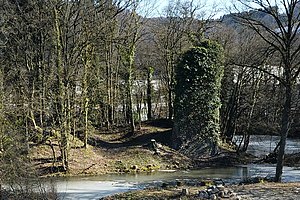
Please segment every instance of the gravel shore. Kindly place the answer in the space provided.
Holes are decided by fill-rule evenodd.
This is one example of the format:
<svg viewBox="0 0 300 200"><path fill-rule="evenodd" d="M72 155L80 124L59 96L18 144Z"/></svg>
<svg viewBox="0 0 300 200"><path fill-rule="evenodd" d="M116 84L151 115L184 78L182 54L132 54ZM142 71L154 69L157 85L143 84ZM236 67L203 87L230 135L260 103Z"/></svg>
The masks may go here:
<svg viewBox="0 0 300 200"><path fill-rule="evenodd" d="M242 199L249 200L247 199L256 200L263 200L261 199L268 200L299 200L300 198L300 183L258 183L260 184L239 185L230 186L231 189Z"/></svg>
<svg viewBox="0 0 300 200"><path fill-rule="evenodd" d="M233 196L224 198L216 197L216 199L223 200L300 200L300 183L267 183L261 183L242 185L229 185L225 186L226 190L230 191L234 194ZM201 199L201 198L198 193L207 187L197 187L182 186L178 187L174 187L163 189L155 188L138 191L134 191L118 194L108 197L102 198L102 200L117 200L121 199L142 200L167 200L197 200ZM190 193L183 195L182 193L183 189L187 189ZM207 199L212 199L211 197ZM207 198L202 198L203 199Z"/></svg>

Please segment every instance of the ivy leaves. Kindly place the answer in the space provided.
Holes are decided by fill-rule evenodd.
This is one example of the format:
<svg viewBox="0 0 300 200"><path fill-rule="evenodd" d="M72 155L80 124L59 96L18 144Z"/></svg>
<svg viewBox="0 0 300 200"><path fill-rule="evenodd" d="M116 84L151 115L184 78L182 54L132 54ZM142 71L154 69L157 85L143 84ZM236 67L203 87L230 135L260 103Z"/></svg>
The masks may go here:
<svg viewBox="0 0 300 200"><path fill-rule="evenodd" d="M176 74L175 78L176 82L175 93L175 116L176 132L174 132L175 136L184 147L188 149L188 145L184 144L187 141L193 141L193 148L196 142L197 143L201 144L202 141L210 141L217 142L219 133L219 122L220 94L221 80L223 72L222 61L223 63L223 50L221 46L215 42L208 40L203 40L198 46L194 47L183 54L175 70ZM198 140L194 140L193 138L198 138Z"/></svg>

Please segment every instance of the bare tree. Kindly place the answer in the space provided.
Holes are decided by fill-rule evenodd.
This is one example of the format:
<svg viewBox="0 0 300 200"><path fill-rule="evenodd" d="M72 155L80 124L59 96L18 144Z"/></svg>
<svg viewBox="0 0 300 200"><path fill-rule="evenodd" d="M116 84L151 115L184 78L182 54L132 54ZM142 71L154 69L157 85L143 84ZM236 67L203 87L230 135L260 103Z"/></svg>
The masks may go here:
<svg viewBox="0 0 300 200"><path fill-rule="evenodd" d="M174 68L176 64L178 57L181 53L185 51L192 46L195 39L203 36L205 20L200 19L200 16L203 6L201 3L197 3L193 0L177 0L175 1L169 1L169 3L165 9L165 13L163 15L164 18L157 24L154 31L155 35L155 41L156 47L160 53L160 57L159 59L163 68L162 70L163 72L162 79L166 86L167 93L166 102L168 111L167 116L170 119L172 119L174 114L173 101L174 103L174 89L175 85L174 78Z"/></svg>
<svg viewBox="0 0 300 200"><path fill-rule="evenodd" d="M282 176L282 172L284 160L286 141L290 128L291 124L292 92L297 78L300 72L299 60L298 58L300 53L299 38L300 19L299 10L299 0L284 0L279 2L275 1L275 2L269 0L247 1L239 0L239 2L251 11L238 14L237 17L240 22L248 26L258 34L268 46L265 50L262 57L266 58L254 63L250 64L249 67L254 67L274 77L283 85L285 97L283 107L281 122L281 129L280 133L281 137L278 154L275 181L280 183ZM283 74L277 74L262 68L267 64L283 69ZM264 17L257 17L260 15Z"/></svg>

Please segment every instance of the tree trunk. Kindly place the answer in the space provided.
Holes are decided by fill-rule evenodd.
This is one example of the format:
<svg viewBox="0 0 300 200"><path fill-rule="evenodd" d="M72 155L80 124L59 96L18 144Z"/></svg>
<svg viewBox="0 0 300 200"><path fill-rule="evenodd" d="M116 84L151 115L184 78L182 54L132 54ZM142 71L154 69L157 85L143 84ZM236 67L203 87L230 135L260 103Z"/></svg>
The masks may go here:
<svg viewBox="0 0 300 200"><path fill-rule="evenodd" d="M88 140L88 107L89 103L88 90L88 73L90 69L91 61L91 59L90 54L91 56L93 51L90 47L90 45L87 45L83 56L84 68L82 84L82 105L84 109L83 113L84 117L84 122L85 126L84 131L84 146L85 150L87 148Z"/></svg>
<svg viewBox="0 0 300 200"><path fill-rule="evenodd" d="M85 125L84 136L84 148L87 149L88 141L88 102L89 102L88 98L85 99L84 112Z"/></svg>
<svg viewBox="0 0 300 200"><path fill-rule="evenodd" d="M172 119L173 117L173 103L172 94L172 90L169 86L168 95L168 119Z"/></svg>
<svg viewBox="0 0 300 200"><path fill-rule="evenodd" d="M105 56L106 68L106 85L107 99L105 108L106 112L106 117L105 121L106 125L106 129L109 130L112 122L112 108L111 104L112 100L112 77L111 61L111 43L110 41L108 45L106 42L105 46L106 50Z"/></svg>
<svg viewBox="0 0 300 200"><path fill-rule="evenodd" d="M142 116L142 106L144 96L142 91L140 94L140 96L138 92L137 91L136 96L136 106L138 117L138 130L142 129L141 128Z"/></svg>
<svg viewBox="0 0 300 200"><path fill-rule="evenodd" d="M151 82L152 78L153 68L151 67L150 66L147 70L147 119L150 120L152 119L152 86Z"/></svg>
<svg viewBox="0 0 300 200"><path fill-rule="evenodd" d="M128 114L130 126L130 129L131 133L134 133L135 129L134 115L133 106L133 97L132 93L133 77L133 69L135 53L135 46L134 42L133 42L130 48L127 57L128 55L128 61L127 59L128 64L127 79L127 90ZM134 41L137 39L135 38L132 40ZM137 37L137 36L135 33L135 37Z"/></svg>
<svg viewBox="0 0 300 200"><path fill-rule="evenodd" d="M127 91L128 104L127 102L128 106L127 104L128 108L128 116L129 120L130 128L131 133L134 133L135 129L134 116L133 108L132 93L131 85L129 82L128 85L129 83Z"/></svg>
<svg viewBox="0 0 300 200"><path fill-rule="evenodd" d="M57 72L58 92L57 96L59 107L59 122L61 139L60 140L60 146L62 161L62 166L65 172L66 171L68 170L68 139L67 126L68 124L67 119L66 90L69 89L65 87L63 80L64 74L63 64L62 47L63 49L61 37L60 21L59 12L56 7L55 9L54 7L55 27L55 35L56 53L57 59L56 57Z"/></svg>
<svg viewBox="0 0 300 200"><path fill-rule="evenodd" d="M285 152L286 140L288 135L290 123L290 114L291 108L292 94L292 90L291 83L287 83L285 87L285 99L283 111L282 115L281 130L281 137L278 155L277 159L276 172L275 178L275 182L281 182L283 169Z"/></svg>
<svg viewBox="0 0 300 200"><path fill-rule="evenodd" d="M228 105L227 106L223 123L222 131L227 141L232 141L233 138L235 134L236 125L237 117L237 112L239 105L240 107L241 85L242 87L241 80L243 75L241 72L238 76L238 78L233 91L229 99Z"/></svg>
<svg viewBox="0 0 300 200"><path fill-rule="evenodd" d="M250 142L250 129L255 106L257 101L257 96L260 83L262 75L261 73L258 78L258 80L254 80L256 79L253 77L254 83L254 90L253 92L251 105L250 110L248 114L248 120L246 129L245 134L244 140L244 144L241 151L244 152L246 152Z"/></svg>

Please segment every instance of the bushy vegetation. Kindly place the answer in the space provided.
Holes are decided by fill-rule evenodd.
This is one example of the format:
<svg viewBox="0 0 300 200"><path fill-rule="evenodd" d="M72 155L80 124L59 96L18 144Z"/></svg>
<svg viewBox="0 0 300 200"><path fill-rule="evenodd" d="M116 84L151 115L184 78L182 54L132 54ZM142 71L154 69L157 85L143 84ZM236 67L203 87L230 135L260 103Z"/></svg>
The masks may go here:
<svg viewBox="0 0 300 200"><path fill-rule="evenodd" d="M145 14L152 9L147 7L142 0L87 1L31 0L2 0L0 5L0 154L2 175L18 169L17 176L25 175L30 166L28 155L31 145L46 145L53 151L53 162L58 169L67 173L69 169L70 150L72 145L71 137L83 141L82 148L89 148L90 136L101 131L112 133L119 127L130 127L131 136L136 134L141 127L141 121L158 118L175 119L175 127L173 132L174 146L183 150L190 155L197 154L203 146L214 154L221 135L231 144L235 134L242 134L243 138L239 150L246 151L250 138L250 134L264 133L281 135L279 164L283 165L284 150L286 137L292 132L294 136L298 136L300 120L299 75L299 2L295 0L285 0L266 5L264 0L252 1L240 1L244 5L249 2L247 9L251 8L253 2L257 4L250 12L242 12L226 15L221 21L214 19L200 20L199 16L205 7L195 4L196 1L171 1L160 18L151 18ZM225 75L220 89L223 58ZM196 44L199 38L210 38ZM6 176L5 182L10 182L10 176ZM218 112L222 101L221 113ZM211 40L218 41L219 45ZM282 11L282 7L288 8Z"/></svg>
<svg viewBox="0 0 300 200"><path fill-rule="evenodd" d="M221 46L215 42L208 40L204 40L197 46L184 53L176 68L176 74L175 78L176 82L175 93L175 120L173 135L176 148L180 148L184 151L188 152L188 155L201 156L201 151L208 146L210 151L214 151L220 140L220 123L219 119L220 117L219 110L221 105L220 100L221 79L223 72L223 68L222 64L223 60L223 51Z"/></svg>

